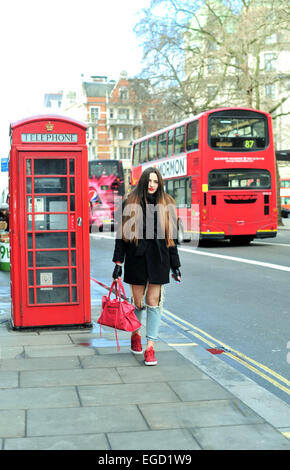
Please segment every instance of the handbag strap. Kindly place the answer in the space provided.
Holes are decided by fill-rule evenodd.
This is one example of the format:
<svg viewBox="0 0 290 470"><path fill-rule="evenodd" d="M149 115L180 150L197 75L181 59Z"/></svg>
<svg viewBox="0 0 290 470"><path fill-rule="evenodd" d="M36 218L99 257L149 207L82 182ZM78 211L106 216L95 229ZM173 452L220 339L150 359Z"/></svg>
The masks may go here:
<svg viewBox="0 0 290 470"><path fill-rule="evenodd" d="M117 279L119 291L119 299L121 302L121 292L122 292L124 300L127 300L123 284L122 283L121 279Z"/></svg>
<svg viewBox="0 0 290 470"><path fill-rule="evenodd" d="M118 281L114 279L111 286L109 291L108 298L110 301L111 292L112 294L113 287L115 287L115 294L116 298L118 297L117 282Z"/></svg>

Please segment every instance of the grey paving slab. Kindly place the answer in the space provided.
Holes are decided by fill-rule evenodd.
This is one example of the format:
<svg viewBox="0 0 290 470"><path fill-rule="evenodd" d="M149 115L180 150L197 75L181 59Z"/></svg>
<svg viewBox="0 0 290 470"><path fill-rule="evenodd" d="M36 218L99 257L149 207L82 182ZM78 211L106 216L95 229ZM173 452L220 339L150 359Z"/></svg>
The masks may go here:
<svg viewBox="0 0 290 470"><path fill-rule="evenodd" d="M9 388L18 387L18 375L19 375L17 371L0 371L0 388Z"/></svg>
<svg viewBox="0 0 290 470"><path fill-rule="evenodd" d="M192 381L172 381L168 383L172 388L175 391L182 401L195 401L208 400L227 399L234 398L234 395L233 395L214 381L212 380L196 380Z"/></svg>
<svg viewBox="0 0 290 470"><path fill-rule="evenodd" d="M181 428L208 426L222 426L238 424L247 424L263 422L263 420L248 408L243 406L240 402L225 400L213 400L209 401L163 404L140 405L140 408L145 418L152 429Z"/></svg>
<svg viewBox="0 0 290 470"><path fill-rule="evenodd" d="M4 361L0 361L0 371L5 370L40 370L63 369L80 368L80 360L76 357L40 357L38 358L27 358L11 359L7 359Z"/></svg>
<svg viewBox="0 0 290 470"><path fill-rule="evenodd" d="M200 447L188 429L175 429L169 430L151 431L126 432L120 433L108 433L108 437L112 450L172 450L199 450Z"/></svg>
<svg viewBox="0 0 290 470"><path fill-rule="evenodd" d="M53 334L45 336L26 334L16 332L12 335L7 335L1 338L1 347L8 346L29 346L42 345L69 344L73 344L69 336L70 335L53 335Z"/></svg>
<svg viewBox="0 0 290 470"><path fill-rule="evenodd" d="M84 435L75 435L44 437L20 438L13 438L5 439L4 450L108 450L110 447L105 434L88 434Z"/></svg>
<svg viewBox="0 0 290 470"><path fill-rule="evenodd" d="M40 388L26 388L0 389L0 409L23 409L34 408L67 407L75 407L80 405L75 387L48 387L44 388L38 387Z"/></svg>
<svg viewBox="0 0 290 470"><path fill-rule="evenodd" d="M180 401L176 394L172 391L168 385L164 383L150 383L150 389L142 384L129 384L90 386L79 386L78 389L81 402L83 406L99 405L104 404L110 405L148 403L156 403L173 402Z"/></svg>
<svg viewBox="0 0 290 470"><path fill-rule="evenodd" d="M264 419L277 428L290 426L290 408L288 404L277 397L262 387L259 386L253 382L248 383L240 386L234 385L229 385L228 388L232 393L243 401L257 413L262 415Z"/></svg>
<svg viewBox="0 0 290 470"><path fill-rule="evenodd" d="M102 355L107 354L115 354L117 350L116 343L111 341L109 345L107 341L107 344L103 343L102 348L100 344L97 350L98 354ZM161 351L172 351L172 348L167 344L161 341L161 342L156 343L155 350L157 354ZM117 354L124 353L128 353L130 350L130 341L126 340L127 341L119 341L120 350ZM144 339L142 342L143 351L145 351L146 342ZM140 362L144 362L144 355L140 355L139 360L140 358Z"/></svg>
<svg viewBox="0 0 290 470"><path fill-rule="evenodd" d="M16 347L2 347L2 345L0 345L0 360L6 359L9 358L13 358L22 357L24 354L24 347L20 346Z"/></svg>
<svg viewBox="0 0 290 470"><path fill-rule="evenodd" d="M50 409L30 410L27 411L27 437L38 436L52 436L72 434L84 434L131 431L133 427L135 431L147 429L147 424L138 409L135 405L123 405L121 406L106 406Z"/></svg>
<svg viewBox="0 0 290 470"><path fill-rule="evenodd" d="M94 355L95 351L92 349L87 347L74 345L61 345L63 346L56 345L44 346L25 346L25 353L27 357L53 357L76 356L81 356Z"/></svg>
<svg viewBox="0 0 290 470"><path fill-rule="evenodd" d="M208 376L202 373L199 369L192 365L187 365L182 364L173 366L163 366L159 365L152 367L140 367L135 370L135 369L127 367L117 367L118 372L125 383L152 382L161 382L175 380L188 380L201 379L208 380Z"/></svg>
<svg viewBox="0 0 290 470"><path fill-rule="evenodd" d="M192 430L193 435L204 450L290 450L290 441L268 424L264 423L265 424L256 424L232 426L200 428L196 428Z"/></svg>
<svg viewBox="0 0 290 470"><path fill-rule="evenodd" d="M13 437L23 437L25 434L25 410L0 410L0 438Z"/></svg>
<svg viewBox="0 0 290 470"><path fill-rule="evenodd" d="M82 357L81 360L82 367L87 368L94 367L92 368L101 367L115 367L122 366L126 367L130 366L139 366L139 364L135 357L132 353L115 353L117 354L101 355L96 355L88 357Z"/></svg>
<svg viewBox="0 0 290 470"><path fill-rule="evenodd" d="M115 368L91 368L86 369L53 370L39 371L26 371L20 372L20 386L23 387L55 386L70 385L86 385L109 384L121 383L121 379Z"/></svg>

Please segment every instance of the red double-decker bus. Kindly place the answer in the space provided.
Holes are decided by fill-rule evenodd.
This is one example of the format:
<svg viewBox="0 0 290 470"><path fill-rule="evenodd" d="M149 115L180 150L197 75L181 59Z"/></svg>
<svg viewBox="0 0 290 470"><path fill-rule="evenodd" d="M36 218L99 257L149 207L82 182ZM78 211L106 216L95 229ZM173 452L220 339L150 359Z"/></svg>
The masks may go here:
<svg viewBox="0 0 290 470"><path fill-rule="evenodd" d="M96 230L102 231L104 227L114 228L114 215L124 194L124 175L122 162L118 160L100 159L89 161L89 194L90 216L90 232L93 226Z"/></svg>
<svg viewBox="0 0 290 470"><path fill-rule="evenodd" d="M290 215L290 179L289 177L287 178L281 178L280 181L280 187L281 207L281 211L282 217L284 217L288 218Z"/></svg>
<svg viewBox="0 0 290 470"><path fill-rule="evenodd" d="M196 238L200 239L229 239L234 243L246 244L255 238L275 237L277 233L277 213L275 160L271 118L270 114L256 110L244 108L222 108L204 112L196 116L175 124L134 141L132 145L132 158L131 185L135 185L144 169L150 166L156 167L160 170L165 182L165 190L176 200L178 220L178 240Z"/></svg>

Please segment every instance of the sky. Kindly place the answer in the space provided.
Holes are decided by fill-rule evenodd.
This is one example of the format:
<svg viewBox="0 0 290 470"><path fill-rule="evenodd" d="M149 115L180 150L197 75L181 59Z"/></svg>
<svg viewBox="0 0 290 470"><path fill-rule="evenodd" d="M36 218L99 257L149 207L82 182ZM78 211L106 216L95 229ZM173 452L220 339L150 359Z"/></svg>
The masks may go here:
<svg viewBox="0 0 290 470"><path fill-rule="evenodd" d="M11 122L43 113L43 105L44 93L53 93L80 82L82 73L86 77L93 75L107 75L109 80L117 80L124 69L131 77L141 72L142 49L132 29L138 21L140 9L149 6L150 0L26 0L9 0L0 4L0 68L0 158L7 157L9 150L9 127Z"/></svg>

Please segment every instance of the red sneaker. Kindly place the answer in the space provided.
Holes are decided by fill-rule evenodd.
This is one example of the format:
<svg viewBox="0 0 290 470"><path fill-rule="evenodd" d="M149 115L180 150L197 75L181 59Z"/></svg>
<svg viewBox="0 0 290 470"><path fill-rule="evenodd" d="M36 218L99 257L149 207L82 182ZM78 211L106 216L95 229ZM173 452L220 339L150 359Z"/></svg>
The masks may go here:
<svg viewBox="0 0 290 470"><path fill-rule="evenodd" d="M141 337L138 333L134 333L131 337L131 352L133 352L135 354L142 354L143 352L142 350Z"/></svg>
<svg viewBox="0 0 290 470"><path fill-rule="evenodd" d="M150 348L146 349L145 354L144 352L145 365L149 366L153 366L157 364L157 360L155 356L155 353L153 347L151 346Z"/></svg>

